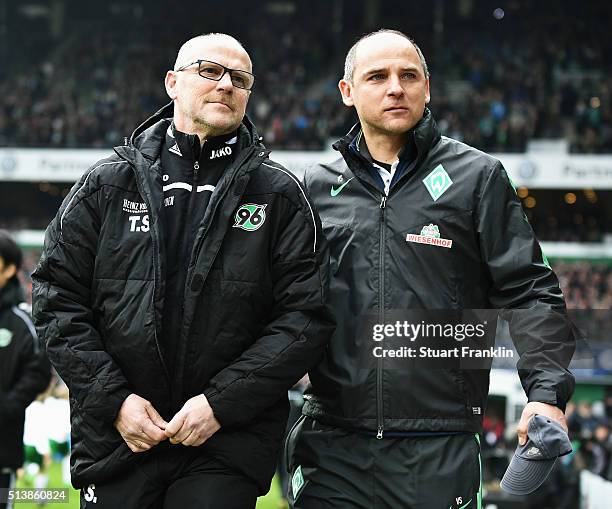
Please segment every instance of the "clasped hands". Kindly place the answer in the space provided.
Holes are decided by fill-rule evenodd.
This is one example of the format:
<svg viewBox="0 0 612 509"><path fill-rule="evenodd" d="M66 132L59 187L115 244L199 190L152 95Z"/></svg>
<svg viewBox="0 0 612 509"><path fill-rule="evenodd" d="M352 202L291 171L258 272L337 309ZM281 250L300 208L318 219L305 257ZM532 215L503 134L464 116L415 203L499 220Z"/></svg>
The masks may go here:
<svg viewBox="0 0 612 509"><path fill-rule="evenodd" d="M220 429L220 424L215 417L206 397L202 394L189 399L175 416L168 423L163 419L149 401L135 394L130 394L124 401L114 423L115 427L131 450L136 453L147 451L164 440L169 439L172 444L182 444L186 446L198 446L202 444Z"/></svg>

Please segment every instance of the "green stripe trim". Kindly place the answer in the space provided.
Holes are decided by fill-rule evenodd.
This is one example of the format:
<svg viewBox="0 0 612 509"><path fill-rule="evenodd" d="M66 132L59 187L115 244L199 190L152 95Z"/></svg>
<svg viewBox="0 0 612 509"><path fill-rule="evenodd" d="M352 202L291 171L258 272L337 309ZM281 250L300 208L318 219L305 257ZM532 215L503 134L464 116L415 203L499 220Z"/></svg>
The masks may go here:
<svg viewBox="0 0 612 509"><path fill-rule="evenodd" d="M475 438L478 445L478 449L479 471L479 487L477 495L477 509L482 509L482 488L483 482L482 467L482 463L480 449L480 438L478 433L475 433Z"/></svg>

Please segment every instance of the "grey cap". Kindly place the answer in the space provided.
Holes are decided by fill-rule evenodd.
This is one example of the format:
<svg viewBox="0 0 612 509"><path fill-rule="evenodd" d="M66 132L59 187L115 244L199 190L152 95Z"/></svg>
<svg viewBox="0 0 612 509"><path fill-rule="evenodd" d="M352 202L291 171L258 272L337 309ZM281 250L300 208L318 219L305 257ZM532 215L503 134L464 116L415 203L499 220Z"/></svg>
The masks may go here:
<svg viewBox="0 0 612 509"><path fill-rule="evenodd" d="M528 426L528 439L524 446L518 446L512 459L501 481L501 486L504 491L514 495L525 495L533 492L544 482L552 470L557 458L569 454L572 450L572 445L566 432L559 423L548 417L536 414L530 420Z"/></svg>

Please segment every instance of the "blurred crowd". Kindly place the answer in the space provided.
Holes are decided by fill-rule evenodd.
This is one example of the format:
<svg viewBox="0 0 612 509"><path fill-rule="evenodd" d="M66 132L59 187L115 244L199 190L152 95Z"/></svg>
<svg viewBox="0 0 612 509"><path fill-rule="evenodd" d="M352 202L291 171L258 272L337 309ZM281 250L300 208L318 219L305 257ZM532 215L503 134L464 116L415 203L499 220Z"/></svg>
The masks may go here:
<svg viewBox="0 0 612 509"><path fill-rule="evenodd" d="M559 279L561 288L563 289L568 309L608 309L612 309L612 268L609 264L582 261L578 262L559 262L554 265L555 272Z"/></svg>
<svg viewBox="0 0 612 509"><path fill-rule="evenodd" d="M343 135L355 120L353 112L342 105L337 88L346 51L358 36L371 29L367 16L359 16L362 2L339 9L328 2L296 2L285 12L273 3L255 9L244 3L242 17L206 19L185 16L169 29L164 23L166 12L162 9L106 14L94 23L72 23L67 11L62 37L40 42L42 59L34 63L25 57L10 73L0 74L0 146L39 147L104 147L121 144L137 125L167 101L162 81L180 43L192 34L210 30L227 31L241 39L253 57L256 80L249 111L267 144L273 148L301 150L322 149L329 138ZM610 6L603 3L582 6L581 16L548 0L537 4L517 3L492 16L491 4L483 1L453 3L438 16L436 2L427 7L398 4L397 9L379 10L378 25L401 29L414 36L428 59L431 73L432 107L443 133L487 151L523 152L531 138L567 138L571 151L583 153L612 152L612 76L604 70L611 68L612 53L606 47ZM548 7L555 9L555 16L550 16Z"/></svg>
<svg viewBox="0 0 612 509"><path fill-rule="evenodd" d="M526 210L526 214L540 241L575 242L601 242L608 229L605 209L601 207L591 211L586 207L582 207L571 213L559 206L544 206L537 209Z"/></svg>
<svg viewBox="0 0 612 509"><path fill-rule="evenodd" d="M581 401L569 404L566 412L571 439L577 444L575 461L578 468L584 468L612 482L612 396L608 395L604 401L593 404L586 401Z"/></svg>

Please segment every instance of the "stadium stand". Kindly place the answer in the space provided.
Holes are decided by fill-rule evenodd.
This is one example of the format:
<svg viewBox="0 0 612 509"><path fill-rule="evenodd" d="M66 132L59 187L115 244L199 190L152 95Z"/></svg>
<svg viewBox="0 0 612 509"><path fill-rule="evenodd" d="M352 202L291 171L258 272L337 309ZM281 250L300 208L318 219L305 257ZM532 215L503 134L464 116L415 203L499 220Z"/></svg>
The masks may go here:
<svg viewBox="0 0 612 509"><path fill-rule="evenodd" d="M558 4L548 0L538 3L537 10L527 3L514 3L496 20L482 2L458 2L446 6L443 35L429 31L427 16L411 5L401 6L408 20L418 15L420 23L400 23L392 8L380 10L380 24L412 32L428 57L432 76L432 108L444 133L487 151L523 152L531 138L568 138L572 153L612 152L612 120L611 105L612 77L601 70L612 67L611 56L599 42L607 37L610 4L588 1L577 19L569 8L558 17L548 15ZM45 147L99 147L117 145L149 114L167 101L160 83L174 48L196 28L183 20L171 31L163 24L165 13L162 9L130 9L128 3L117 2L104 19L79 7L72 12L81 24L66 23L61 41L47 39L48 54L34 64L26 58L11 66L12 72L1 81L0 146ZM213 29L235 33L252 52L257 79L250 112L271 147L297 150L320 149L329 137L343 135L354 120L351 112L340 104L336 87L346 49L369 24L355 25L335 35L332 24L337 21L326 2L271 2L259 10L244 4L247 16L237 19L219 16L214 24L204 21L200 30ZM197 9L197 2L184 2L184 10ZM140 31L128 30L131 24L140 25ZM289 12L278 8L283 5L291 6ZM554 42L547 37L554 30ZM465 4L473 6L466 14Z"/></svg>
<svg viewBox="0 0 612 509"><path fill-rule="evenodd" d="M226 31L238 37L252 53L256 80L249 111L267 145L276 151L321 151L350 128L356 117L342 104L336 87L346 50L362 34L380 26L400 29L414 36L427 57L431 75L432 97L431 108L445 134L488 152L524 154L539 140L560 140L569 153L590 155L599 161L612 155L612 59L609 37L612 2L493 2L479 0L417 2L360 0L313 0L235 1L231 11L225 5L186 0L177 5L159 0L115 0L98 4L68 0L44 3L0 1L0 81L0 149L96 149L121 144L135 126L168 101L161 82L177 46L191 36L208 31ZM592 256L592 248L611 245L612 189L590 189L601 174L596 173L583 187L570 188L559 180L538 188L518 187L528 218L541 241L571 243L578 256L549 255L571 311L587 336L607 340L612 329L612 256ZM579 508L582 471L612 482L612 369L607 350L596 351L599 369L578 371L578 388L567 412L574 452L557 463L553 476L528 502L499 499L499 480L516 445L515 419L492 400L485 418L483 461L488 501L498 507ZM35 230L39 238L74 182L2 179L4 159L0 156L0 227L14 231ZM40 256L40 242L26 245L24 283L29 295L32 286L28 278Z"/></svg>

